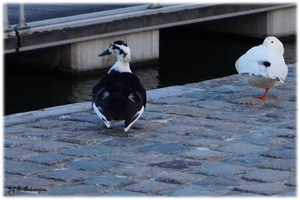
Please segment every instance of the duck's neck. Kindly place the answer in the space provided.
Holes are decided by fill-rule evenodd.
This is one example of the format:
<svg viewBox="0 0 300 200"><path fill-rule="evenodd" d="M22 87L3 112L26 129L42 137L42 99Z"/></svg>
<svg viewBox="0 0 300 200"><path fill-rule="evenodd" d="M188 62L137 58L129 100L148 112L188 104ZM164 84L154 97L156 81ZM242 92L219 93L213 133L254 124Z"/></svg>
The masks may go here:
<svg viewBox="0 0 300 200"><path fill-rule="evenodd" d="M108 73L110 73L114 71L121 72L119 73L127 72L132 73L131 68L130 70L129 62L125 62L123 61L117 60L115 64L111 67Z"/></svg>

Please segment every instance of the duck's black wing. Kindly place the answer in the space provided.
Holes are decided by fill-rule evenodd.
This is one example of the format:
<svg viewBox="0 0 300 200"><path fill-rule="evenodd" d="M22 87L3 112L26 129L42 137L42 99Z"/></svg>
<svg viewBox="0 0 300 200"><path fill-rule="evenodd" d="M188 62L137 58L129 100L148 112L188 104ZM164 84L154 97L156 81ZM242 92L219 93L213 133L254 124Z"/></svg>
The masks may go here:
<svg viewBox="0 0 300 200"><path fill-rule="evenodd" d="M139 117L143 111L146 105L146 92L144 88L140 82L137 76L131 73L121 73L115 72L106 75L102 78L100 82L94 86L93 91L93 106L95 105L100 113L100 117L98 113L97 113L99 117L103 119L103 121L107 120L110 121L111 119L116 120L125 120L125 127L131 126Z"/></svg>

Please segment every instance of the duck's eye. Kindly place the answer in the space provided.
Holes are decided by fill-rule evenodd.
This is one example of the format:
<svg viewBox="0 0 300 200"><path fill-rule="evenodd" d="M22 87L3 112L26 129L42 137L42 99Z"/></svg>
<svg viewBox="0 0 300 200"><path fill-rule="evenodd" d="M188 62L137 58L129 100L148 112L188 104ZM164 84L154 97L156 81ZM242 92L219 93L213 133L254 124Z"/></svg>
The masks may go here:
<svg viewBox="0 0 300 200"><path fill-rule="evenodd" d="M273 41L270 42L273 43Z"/></svg>

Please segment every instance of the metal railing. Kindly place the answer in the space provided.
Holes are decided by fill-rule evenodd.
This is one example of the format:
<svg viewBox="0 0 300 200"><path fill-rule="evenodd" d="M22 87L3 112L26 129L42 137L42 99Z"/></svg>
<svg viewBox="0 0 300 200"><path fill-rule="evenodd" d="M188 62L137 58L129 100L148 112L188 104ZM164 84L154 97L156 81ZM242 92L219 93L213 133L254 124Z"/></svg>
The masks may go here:
<svg viewBox="0 0 300 200"><path fill-rule="evenodd" d="M27 26L25 18L25 13L24 4L19 4L19 17L18 24L14 27L12 28L9 23L8 17L8 13L7 4L4 4L3 11L4 17L3 15L4 23L4 31L7 32L17 29L21 29L28 28L28 24Z"/></svg>

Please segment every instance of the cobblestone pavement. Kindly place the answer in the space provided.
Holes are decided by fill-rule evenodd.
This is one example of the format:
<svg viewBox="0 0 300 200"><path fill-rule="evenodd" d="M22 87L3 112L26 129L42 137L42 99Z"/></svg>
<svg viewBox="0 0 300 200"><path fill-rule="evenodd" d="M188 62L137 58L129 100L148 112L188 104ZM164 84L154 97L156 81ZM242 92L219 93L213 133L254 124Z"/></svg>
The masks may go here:
<svg viewBox="0 0 300 200"><path fill-rule="evenodd" d="M74 104L25 113L16 114L5 117L5 126L4 153L5 157L4 196L54 196L61 195L84 196L225 196L296 196L296 65L289 65L289 73L285 83L269 91L269 100L265 101L253 99L251 96L263 94L263 89L253 88L242 82L238 75L181 86L176 86L148 91L148 102L146 110L126 136L120 123L113 129L106 129L93 111L90 102Z"/></svg>

